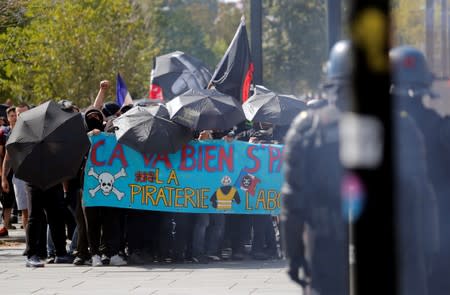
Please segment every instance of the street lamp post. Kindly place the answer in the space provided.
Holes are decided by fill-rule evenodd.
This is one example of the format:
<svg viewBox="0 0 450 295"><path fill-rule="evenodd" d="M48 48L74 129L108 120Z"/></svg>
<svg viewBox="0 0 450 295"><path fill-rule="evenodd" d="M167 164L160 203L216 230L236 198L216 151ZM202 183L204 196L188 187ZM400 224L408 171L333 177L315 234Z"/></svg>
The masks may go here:
<svg viewBox="0 0 450 295"><path fill-rule="evenodd" d="M350 15L350 31L354 54L354 64L353 83L354 97L351 110L353 128L361 133L356 143L361 146L351 147L360 150L361 159L348 168L362 185L364 198L363 209L360 216L351 221L354 249L354 253L350 253L354 258L355 276L350 278L350 289L353 294L382 294L391 295L396 294L396 270L394 216L394 201L393 188L391 102L390 95L389 44L390 25L389 18L390 5L389 0L353 0ZM368 151L363 149L368 140L377 141L372 147L377 147L375 154L382 156L367 159Z"/></svg>
<svg viewBox="0 0 450 295"><path fill-rule="evenodd" d="M251 50L252 58L254 65L254 74L253 78L255 83L260 85L263 84L263 79L262 42L262 0L251 0Z"/></svg>
<svg viewBox="0 0 450 295"><path fill-rule="evenodd" d="M328 41L327 39L328 45L328 52L330 52L332 47L336 42L340 40L341 30L341 18L342 20L341 13L341 0L327 0L327 23Z"/></svg>
<svg viewBox="0 0 450 295"><path fill-rule="evenodd" d="M441 59L442 69L442 76L447 78L449 74L448 71L448 20L448 1L446 0L441 0L441 53L442 61Z"/></svg>
<svg viewBox="0 0 450 295"><path fill-rule="evenodd" d="M432 71L434 70L434 0L426 0L426 4L425 25L425 36L426 40L425 49L426 54L428 63L429 66Z"/></svg>

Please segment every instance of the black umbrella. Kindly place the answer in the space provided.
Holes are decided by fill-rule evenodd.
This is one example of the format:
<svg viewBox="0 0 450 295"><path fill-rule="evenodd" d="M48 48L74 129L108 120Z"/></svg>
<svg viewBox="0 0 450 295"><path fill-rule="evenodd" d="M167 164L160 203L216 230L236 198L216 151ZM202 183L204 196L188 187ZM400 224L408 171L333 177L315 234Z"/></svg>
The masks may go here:
<svg viewBox="0 0 450 295"><path fill-rule="evenodd" d="M249 121L256 122L267 122L276 125L289 125L300 112L307 109L307 107L305 102L293 96L277 94L273 92L263 93L256 94L249 98L242 106L246 117Z"/></svg>
<svg viewBox="0 0 450 295"><path fill-rule="evenodd" d="M147 98L140 98L142 99L133 100L133 106L147 107L150 106L157 105L161 103L161 101L151 99Z"/></svg>
<svg viewBox="0 0 450 295"><path fill-rule="evenodd" d="M265 86L256 84L254 88L254 93L252 94L263 94L273 92L270 90L266 87Z"/></svg>
<svg viewBox="0 0 450 295"><path fill-rule="evenodd" d="M161 104L156 106L144 107L138 106L133 108L123 115L113 121L113 125L117 127L116 134L119 143L125 144L142 153L151 152L157 153L162 152L167 152L171 153L178 150L192 138L192 133L186 128L174 122L170 121L167 108Z"/></svg>
<svg viewBox="0 0 450 295"><path fill-rule="evenodd" d="M205 64L196 58L180 51L176 51L168 54L156 57L151 76L151 83L150 98L156 98L163 99L167 101L185 92L190 89L202 89L206 88L211 78L211 74Z"/></svg>
<svg viewBox="0 0 450 295"><path fill-rule="evenodd" d="M46 189L63 181L76 176L84 157L88 151L90 146L90 142L80 113L71 113L63 111L56 102L50 101L23 113L19 117L15 126L12 131L7 143L6 148L11 158L13 169L16 177L22 179L35 185L42 189Z"/></svg>
<svg viewBox="0 0 450 295"><path fill-rule="evenodd" d="M201 90L190 90L167 103L171 119L180 124L198 131L203 130L226 130L231 128L246 119L241 106L236 100L229 96L212 89L203 89Z"/></svg>
<svg viewBox="0 0 450 295"><path fill-rule="evenodd" d="M157 116L170 120L170 114L166 105L162 103L156 103L152 105L147 107L147 109L153 116Z"/></svg>

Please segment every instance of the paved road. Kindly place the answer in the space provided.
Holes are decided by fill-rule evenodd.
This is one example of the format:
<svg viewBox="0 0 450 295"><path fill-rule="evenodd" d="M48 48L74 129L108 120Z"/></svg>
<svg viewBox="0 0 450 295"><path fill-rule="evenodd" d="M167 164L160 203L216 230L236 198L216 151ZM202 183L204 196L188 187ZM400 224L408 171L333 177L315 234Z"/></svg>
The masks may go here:
<svg viewBox="0 0 450 295"><path fill-rule="evenodd" d="M16 224L18 230L9 230L9 237L0 237L0 295L25 294L103 294L194 294L198 295L239 294L302 294L301 289L289 280L286 274L286 262L281 260L265 261L255 261L247 260L238 262L230 261L212 263L204 265L192 264L164 264L154 264L143 266L128 266L116 267L112 266L98 267L47 264L44 268L33 269L25 267L25 258L22 254L25 247L25 236L20 224Z"/></svg>
<svg viewBox="0 0 450 295"><path fill-rule="evenodd" d="M15 244L11 247L0 246L0 294L4 295L17 294L155 294L206 294L210 295L223 294L302 294L301 289L294 284L290 282L285 272L285 261L263 261L221 262L204 265L189 264L169 265L163 265L155 264L143 266L128 266L118 267L108 266L95 268L88 266L77 267L70 265L47 265L43 268L36 269L26 268L22 253L24 248L23 244Z"/></svg>

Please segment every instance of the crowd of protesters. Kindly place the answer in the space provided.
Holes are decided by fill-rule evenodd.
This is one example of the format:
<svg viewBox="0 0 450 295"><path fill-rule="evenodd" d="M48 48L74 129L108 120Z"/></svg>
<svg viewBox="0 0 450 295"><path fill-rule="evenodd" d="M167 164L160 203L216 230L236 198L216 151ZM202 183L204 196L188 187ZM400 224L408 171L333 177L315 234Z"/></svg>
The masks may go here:
<svg viewBox="0 0 450 295"><path fill-rule="evenodd" d="M144 264L156 262L167 263L205 263L227 259L237 260L250 259L264 260L281 258L278 225L278 218L270 215L178 213L106 207L83 207L82 196L84 166L80 167L78 175L72 179L44 190L14 177L5 144L18 116L30 108L26 103L6 109L7 118L1 118L4 123L0 130L0 143L2 182L1 202L3 209L3 226L0 230L0 236L7 236L12 226L10 216L14 205L21 213L23 227L26 231L26 267L41 267L48 263L68 263L97 266L108 265ZM128 104L121 107L113 102L104 102L110 83L106 80L100 82L100 89L93 105L82 111L71 102L65 99L59 102L62 109L68 112L81 112L84 118L87 134L93 136L101 132L114 132L112 120L134 107ZM277 128L271 124L255 123L253 125L243 124L231 130L206 130L193 134L193 138L199 140L218 139L247 141L253 143L281 143L287 130Z"/></svg>

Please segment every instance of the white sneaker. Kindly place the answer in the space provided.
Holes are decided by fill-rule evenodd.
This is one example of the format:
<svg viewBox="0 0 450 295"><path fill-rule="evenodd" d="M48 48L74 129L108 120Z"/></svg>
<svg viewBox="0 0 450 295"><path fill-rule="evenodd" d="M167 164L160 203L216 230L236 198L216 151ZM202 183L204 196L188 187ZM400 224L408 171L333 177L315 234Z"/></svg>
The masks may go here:
<svg viewBox="0 0 450 295"><path fill-rule="evenodd" d="M101 257L99 255L96 255L92 256L92 266L94 267L98 267L103 265L102 260L101 262Z"/></svg>
<svg viewBox="0 0 450 295"><path fill-rule="evenodd" d="M44 264L37 255L33 255L33 256L27 259L26 262L26 267L44 267Z"/></svg>
<svg viewBox="0 0 450 295"><path fill-rule="evenodd" d="M118 255L115 255L111 257L110 261L110 265L117 266L122 266L127 264L127 262L122 257Z"/></svg>

